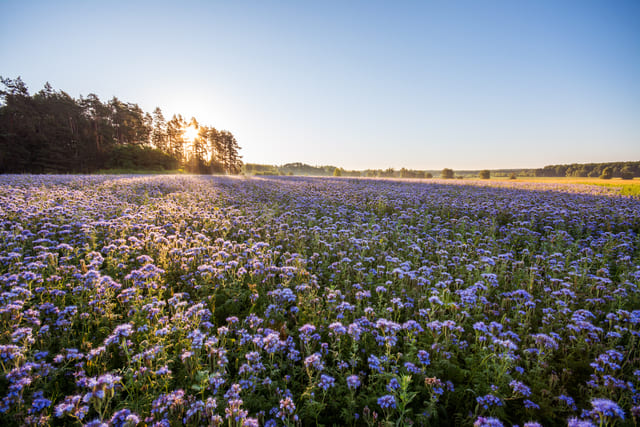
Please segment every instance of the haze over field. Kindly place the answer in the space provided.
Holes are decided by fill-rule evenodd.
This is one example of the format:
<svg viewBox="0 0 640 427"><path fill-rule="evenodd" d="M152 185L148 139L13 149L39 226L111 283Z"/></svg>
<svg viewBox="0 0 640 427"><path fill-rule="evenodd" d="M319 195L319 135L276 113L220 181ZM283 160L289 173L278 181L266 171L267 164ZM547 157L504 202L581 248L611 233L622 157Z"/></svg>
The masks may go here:
<svg viewBox="0 0 640 427"><path fill-rule="evenodd" d="M331 164L349 169L386 168L434 169L531 168L552 164L640 160L640 3L633 1L605 2L458 2L454 3L392 2L213 2L153 2L9 1L0 3L0 75L12 78L20 76L34 93L47 82L77 98L95 92L103 101L115 96L151 112L159 105L167 118L177 112L219 129L229 129L237 139L245 162L267 164L302 162L314 165Z"/></svg>

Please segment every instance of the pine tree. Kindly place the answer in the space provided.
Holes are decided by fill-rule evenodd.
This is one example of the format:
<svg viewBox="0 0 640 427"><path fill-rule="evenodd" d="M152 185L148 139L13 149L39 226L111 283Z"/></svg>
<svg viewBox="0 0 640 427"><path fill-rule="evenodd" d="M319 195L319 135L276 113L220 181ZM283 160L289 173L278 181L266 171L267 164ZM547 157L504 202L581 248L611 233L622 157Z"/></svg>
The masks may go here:
<svg viewBox="0 0 640 427"><path fill-rule="evenodd" d="M184 148L185 142L183 136L186 123L180 114L173 116L171 120L167 124L167 137L169 154L176 158L179 163L182 164L185 158Z"/></svg>
<svg viewBox="0 0 640 427"><path fill-rule="evenodd" d="M151 145L165 153L169 152L168 145L167 124L162 112L162 110L158 107L156 107L152 115L152 122Z"/></svg>

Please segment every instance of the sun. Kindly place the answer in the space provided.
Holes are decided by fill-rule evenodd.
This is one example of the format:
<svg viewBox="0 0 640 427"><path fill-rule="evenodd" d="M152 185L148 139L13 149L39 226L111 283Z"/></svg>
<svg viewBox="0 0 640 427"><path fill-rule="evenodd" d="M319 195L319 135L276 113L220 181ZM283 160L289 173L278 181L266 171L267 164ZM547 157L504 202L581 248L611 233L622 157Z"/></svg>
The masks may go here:
<svg viewBox="0 0 640 427"><path fill-rule="evenodd" d="M193 142L198 136L198 130L195 126L189 125L189 126L185 128L185 130L183 134L183 137L186 142Z"/></svg>

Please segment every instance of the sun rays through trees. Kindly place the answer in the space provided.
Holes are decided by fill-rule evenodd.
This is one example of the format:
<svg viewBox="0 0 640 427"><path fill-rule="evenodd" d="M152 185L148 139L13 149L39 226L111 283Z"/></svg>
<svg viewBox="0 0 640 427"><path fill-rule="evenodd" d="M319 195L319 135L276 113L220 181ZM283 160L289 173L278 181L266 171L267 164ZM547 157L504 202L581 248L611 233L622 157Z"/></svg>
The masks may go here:
<svg viewBox="0 0 640 427"><path fill-rule="evenodd" d="M142 110L137 104L124 102L115 97L106 102L101 101L94 93L76 100L64 91L56 91L48 83L37 93L30 95L25 83L19 77L15 79L1 78L3 87L0 91L0 173L88 173L103 169L168 170L182 169L192 173L240 173L242 163L238 143L231 132L200 124L194 117L188 122L179 114L166 121L160 108L156 108L151 114Z"/></svg>

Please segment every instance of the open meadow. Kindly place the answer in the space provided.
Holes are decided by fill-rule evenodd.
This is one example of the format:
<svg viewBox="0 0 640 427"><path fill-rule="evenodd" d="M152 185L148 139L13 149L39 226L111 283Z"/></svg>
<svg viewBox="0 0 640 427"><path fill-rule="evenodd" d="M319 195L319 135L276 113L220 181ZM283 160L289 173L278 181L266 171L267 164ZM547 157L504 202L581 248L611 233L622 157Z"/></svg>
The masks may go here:
<svg viewBox="0 0 640 427"><path fill-rule="evenodd" d="M603 179L599 178L577 177L518 177L517 180L524 182L542 183L553 184L571 184L592 185L616 189L618 189L620 195L633 196L640 196L640 179L638 178L624 180L620 178Z"/></svg>
<svg viewBox="0 0 640 427"><path fill-rule="evenodd" d="M636 425L640 420L640 198L620 195L619 188L568 182L437 180L417 181L284 177L1 175L0 180L0 418L7 425L232 425L526 425Z"/></svg>

